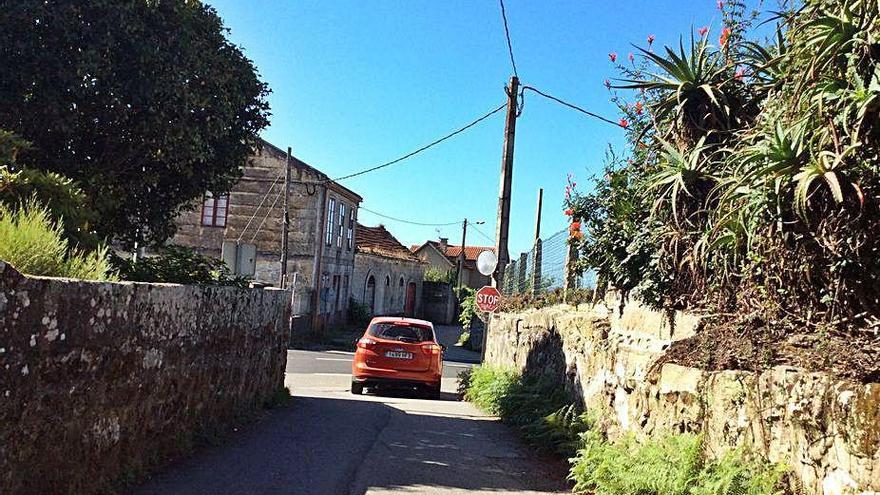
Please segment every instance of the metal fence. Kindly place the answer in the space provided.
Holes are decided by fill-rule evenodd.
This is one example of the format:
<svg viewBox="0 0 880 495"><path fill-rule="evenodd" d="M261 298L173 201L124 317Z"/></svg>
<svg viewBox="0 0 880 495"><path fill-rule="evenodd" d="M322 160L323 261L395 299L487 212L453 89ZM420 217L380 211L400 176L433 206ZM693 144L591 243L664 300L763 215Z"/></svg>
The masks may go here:
<svg viewBox="0 0 880 495"><path fill-rule="evenodd" d="M511 261L505 269L503 293L509 294L543 293L564 287L568 272L566 265L572 256L568 242L569 230L565 229L537 242L533 249L516 257L511 256ZM595 276L591 271L580 276L572 276L569 288L595 288Z"/></svg>

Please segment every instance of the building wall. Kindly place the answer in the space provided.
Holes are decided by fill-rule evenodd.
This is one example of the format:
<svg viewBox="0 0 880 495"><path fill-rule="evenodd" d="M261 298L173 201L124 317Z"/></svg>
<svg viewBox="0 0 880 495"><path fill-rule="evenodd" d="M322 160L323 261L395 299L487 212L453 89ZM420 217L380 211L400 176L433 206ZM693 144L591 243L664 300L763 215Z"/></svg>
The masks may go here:
<svg viewBox="0 0 880 495"><path fill-rule="evenodd" d="M428 266L444 271L453 270L455 269L455 265L450 263L448 259L430 246L426 246L414 254L429 265Z"/></svg>
<svg viewBox="0 0 880 495"><path fill-rule="evenodd" d="M351 296L357 302L368 307L373 306L373 315L403 315L405 311L407 288L410 283L414 283L416 287L414 296L415 312L411 316L421 317L422 313L422 296L424 273L426 265L422 263L357 252L355 259ZM374 277L376 282L375 295L372 301L368 300L367 282L370 276Z"/></svg>
<svg viewBox="0 0 880 495"><path fill-rule="evenodd" d="M337 321L347 313L347 304L336 305L336 301L348 302L349 292L343 281L351 278L354 262L354 231L350 248L344 228L342 245L338 245L339 205L345 204L347 210L353 209L355 223L360 199L358 195L332 182L327 185L313 185L328 179L325 175L294 158L289 201L289 226L288 284L295 292L295 307L302 312L311 312L317 306L316 322L320 325ZM178 231L171 243L193 247L204 254L220 258L223 240L235 240L256 245L255 281L278 286L279 282L283 212L284 175L287 154L267 143L259 152L251 157L243 170L243 175L230 193L226 227L203 226L201 220L201 201L194 205L192 210L181 214L177 221ZM332 198L336 205L332 245L327 246L328 204Z"/></svg>
<svg viewBox="0 0 880 495"><path fill-rule="evenodd" d="M8 494L113 493L115 483L180 453L200 430L223 429L259 408L283 388L287 340L287 291L159 284L90 282L66 279L26 277L0 261L0 370L0 471L0 492Z"/></svg>

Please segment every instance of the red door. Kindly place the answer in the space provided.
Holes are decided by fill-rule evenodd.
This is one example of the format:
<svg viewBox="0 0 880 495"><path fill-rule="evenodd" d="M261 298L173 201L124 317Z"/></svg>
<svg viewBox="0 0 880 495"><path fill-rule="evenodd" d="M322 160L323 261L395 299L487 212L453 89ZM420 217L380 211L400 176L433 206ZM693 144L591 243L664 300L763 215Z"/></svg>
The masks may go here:
<svg viewBox="0 0 880 495"><path fill-rule="evenodd" d="M415 309L416 283L409 283L407 287L406 299L405 304L405 315L409 317L414 316Z"/></svg>

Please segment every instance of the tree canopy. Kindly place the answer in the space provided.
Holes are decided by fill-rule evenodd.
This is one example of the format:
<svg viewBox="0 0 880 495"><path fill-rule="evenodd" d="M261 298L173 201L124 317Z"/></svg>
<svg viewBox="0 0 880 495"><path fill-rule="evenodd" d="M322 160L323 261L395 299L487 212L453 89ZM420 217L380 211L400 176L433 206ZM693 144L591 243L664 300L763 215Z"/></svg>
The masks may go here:
<svg viewBox="0 0 880 495"><path fill-rule="evenodd" d="M267 87L240 49L227 40L224 25L214 9L195 0L0 0L0 97L0 126L33 143L17 157L22 166L60 174L78 182L97 216L92 226L98 235L125 244L162 242L174 234L174 218L182 209L208 191L227 192L241 174L240 169L258 141L258 132L268 125Z"/></svg>

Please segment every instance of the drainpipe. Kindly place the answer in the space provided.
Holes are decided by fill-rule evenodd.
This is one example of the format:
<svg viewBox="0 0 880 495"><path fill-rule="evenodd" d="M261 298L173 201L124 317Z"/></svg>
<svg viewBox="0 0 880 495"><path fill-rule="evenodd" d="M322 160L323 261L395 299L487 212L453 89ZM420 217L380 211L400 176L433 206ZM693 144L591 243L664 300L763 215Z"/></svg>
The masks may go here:
<svg viewBox="0 0 880 495"><path fill-rule="evenodd" d="M317 329L319 318L322 262L326 224L328 187L322 184L321 189L322 189L319 212L317 219L318 224L316 230L317 234L315 252L313 263L313 283L312 306L312 322L311 326L313 331Z"/></svg>

